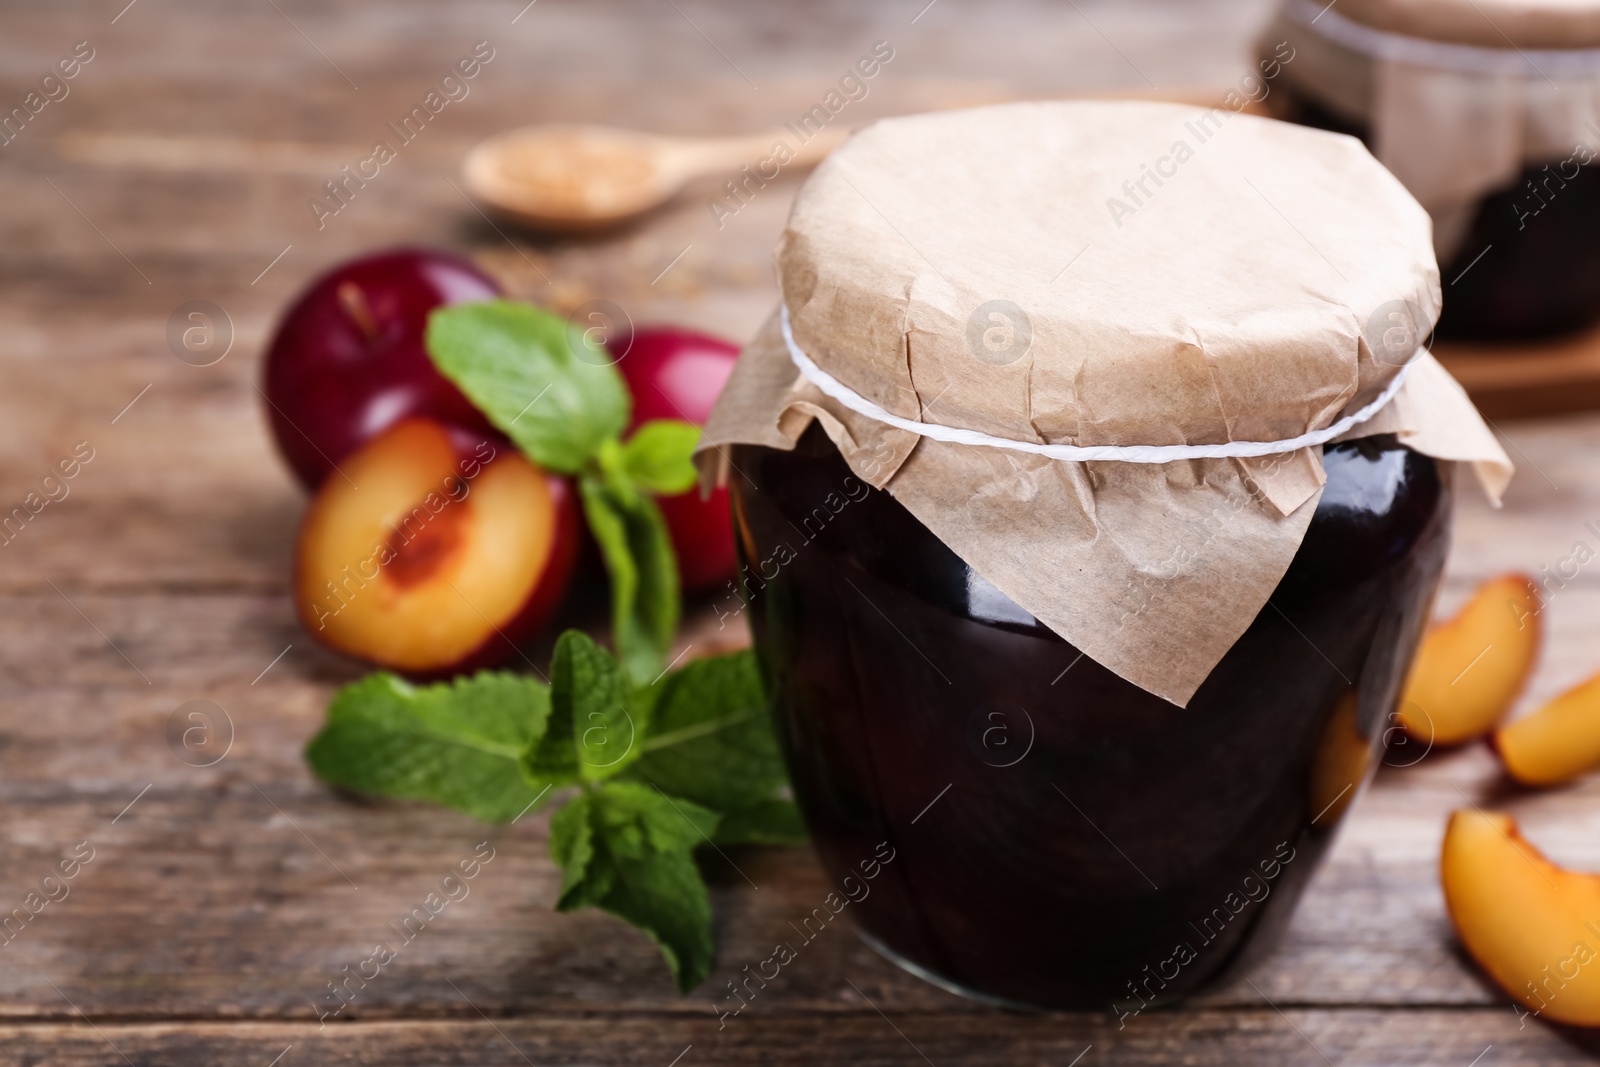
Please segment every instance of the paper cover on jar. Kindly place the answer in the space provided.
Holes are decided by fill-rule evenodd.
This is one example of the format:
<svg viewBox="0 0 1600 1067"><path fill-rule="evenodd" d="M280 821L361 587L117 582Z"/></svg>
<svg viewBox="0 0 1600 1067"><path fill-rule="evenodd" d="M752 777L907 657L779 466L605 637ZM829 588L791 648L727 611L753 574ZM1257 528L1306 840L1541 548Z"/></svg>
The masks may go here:
<svg viewBox="0 0 1600 1067"><path fill-rule="evenodd" d="M939 440L860 413L874 405L899 420L1030 446L1191 447L1286 441L1335 424L1408 375L1380 414L1347 434L1392 433L1425 454L1473 463L1493 496L1506 485L1512 466L1457 385L1417 344L1437 317L1440 295L1427 214L1355 139L1213 109L1139 102L1068 102L1009 105L883 121L859 133L816 171L799 194L777 255L796 350L865 404L845 405L804 376L775 315L742 354L700 445L703 469L715 475L730 443L789 448L816 418L858 476L889 492L972 568L1075 647L1141 688L1183 705L1265 604L1301 542L1324 483L1319 446L1244 458L1184 458L1168 462L1070 461L1004 447Z"/></svg>

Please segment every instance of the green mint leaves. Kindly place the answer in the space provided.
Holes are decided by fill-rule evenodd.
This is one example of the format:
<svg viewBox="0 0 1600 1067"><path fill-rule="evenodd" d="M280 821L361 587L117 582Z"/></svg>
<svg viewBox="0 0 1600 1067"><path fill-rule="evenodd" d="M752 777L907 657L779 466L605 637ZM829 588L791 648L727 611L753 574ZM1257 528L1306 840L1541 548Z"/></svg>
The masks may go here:
<svg viewBox="0 0 1600 1067"><path fill-rule="evenodd" d="M606 441L623 432L631 406L627 388L610 355L561 317L528 304L507 300L440 307L429 317L424 344L438 370L460 388L473 404L540 466L564 474L578 474Z"/></svg>
<svg viewBox="0 0 1600 1067"><path fill-rule="evenodd" d="M633 924L656 943L678 982L680 991L687 993L708 978L714 957L709 896L692 856L693 848L711 839L720 816L687 800L674 800L648 786L619 780L577 797L551 819L551 855L564 867L565 877L556 910L569 911L593 905Z"/></svg>
<svg viewBox="0 0 1600 1067"><path fill-rule="evenodd" d="M453 383L539 466L576 478L587 523L600 547L611 582L614 644L627 676L640 684L656 677L679 622L680 598L676 562L665 525L650 494L676 494L691 488L696 476L691 460L699 428L677 420L654 420L640 427L625 444L619 437L629 420L630 400L626 385L607 351L555 313L514 301L498 300L439 308L430 315L425 342L436 368Z"/></svg>
<svg viewBox="0 0 1600 1067"><path fill-rule="evenodd" d="M534 679L489 671L448 683L416 687L388 673L374 674L341 690L330 704L326 725L305 750L312 771L330 784L368 794L428 800L492 822L510 822L563 786L576 789L550 822L550 852L565 874L556 909L598 907L635 925L657 944L684 993L707 978L714 956L709 897L694 860L695 849L711 844L803 842L805 832L793 803L783 796L786 779L752 654L746 652L696 661L647 685L632 685L618 663L584 634L569 630L557 641L548 687Z"/></svg>
<svg viewBox="0 0 1600 1067"><path fill-rule="evenodd" d="M792 804L785 801L771 808L773 796L787 783L782 757L770 725L753 655L745 654L693 661L652 687L651 732L634 774L670 795L693 801L724 814L715 839L723 843L791 843L805 840Z"/></svg>
<svg viewBox="0 0 1600 1067"><path fill-rule="evenodd" d="M552 713L546 733L531 750L528 768L535 777L564 765L574 767L577 781L597 782L620 773L639 756L649 705L632 695L615 660L580 631L567 631L558 639L551 667L551 691Z"/></svg>
<svg viewBox="0 0 1600 1067"><path fill-rule="evenodd" d="M675 635L679 619L681 601L676 560L661 512L639 489L626 470L627 448L612 440L597 457L596 469L579 476L579 493L587 523L601 550L611 583L613 641L624 670L634 682L645 683L653 680Z"/></svg>
<svg viewBox="0 0 1600 1067"><path fill-rule="evenodd" d="M634 483L648 491L664 495L673 495L685 492L697 482L697 472L692 462L692 454L700 436L699 430L691 424L677 420L652 420L641 425L624 447L620 458L624 470Z"/></svg>
<svg viewBox="0 0 1600 1067"><path fill-rule="evenodd" d="M332 783L362 793L425 800L495 823L514 820L550 782L524 773L519 763L526 748L545 732L551 701L547 688L533 680L507 673L486 671L454 683L417 687L388 672L375 673L340 690L328 708L326 726L309 745L305 756L316 774Z"/></svg>

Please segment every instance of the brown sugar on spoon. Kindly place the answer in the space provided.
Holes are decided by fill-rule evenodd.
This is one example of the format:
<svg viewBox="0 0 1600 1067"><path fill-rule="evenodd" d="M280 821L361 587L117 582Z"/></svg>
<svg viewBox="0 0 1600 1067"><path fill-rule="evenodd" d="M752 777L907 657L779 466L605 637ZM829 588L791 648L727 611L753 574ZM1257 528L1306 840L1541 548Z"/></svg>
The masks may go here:
<svg viewBox="0 0 1600 1067"><path fill-rule="evenodd" d="M533 228L561 232L599 229L632 219L670 200L691 178L723 171L735 174L745 166L772 159L779 141L786 147L776 156L784 169L814 165L845 139L849 131L823 129L801 144L788 130L731 138L672 137L597 125L538 125L517 129L484 141L467 156L462 172L471 194L497 210Z"/></svg>

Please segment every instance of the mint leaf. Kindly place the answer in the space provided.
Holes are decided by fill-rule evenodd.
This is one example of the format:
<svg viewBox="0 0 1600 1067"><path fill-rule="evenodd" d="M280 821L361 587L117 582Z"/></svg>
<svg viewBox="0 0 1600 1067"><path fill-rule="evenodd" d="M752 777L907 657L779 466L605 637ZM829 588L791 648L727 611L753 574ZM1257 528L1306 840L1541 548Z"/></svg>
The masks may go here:
<svg viewBox="0 0 1600 1067"><path fill-rule="evenodd" d="M631 699L624 676L611 656L583 633L569 629L558 638L551 664L551 714L549 728L530 752L528 766L536 773L574 767L580 780L597 781L617 774L640 757L640 745L648 723L649 704Z"/></svg>
<svg viewBox="0 0 1600 1067"><path fill-rule="evenodd" d="M587 522L601 550L611 580L613 640L625 674L636 683L646 683L656 678L676 633L680 608L677 565L665 524L654 502L613 477L585 472L578 484Z"/></svg>
<svg viewBox="0 0 1600 1067"><path fill-rule="evenodd" d="M608 864L592 865L595 858L595 839L591 821L594 802L586 792L574 798L552 817L550 823L550 848L552 857L565 872L556 907L557 911L569 911L588 906L598 906L614 884L615 870Z"/></svg>
<svg viewBox="0 0 1600 1067"><path fill-rule="evenodd" d="M570 802L552 821L551 853L566 873L556 909L564 911L594 905L638 927L656 943L676 979L680 991L687 993L708 977L714 956L709 897L691 853L716 832L717 815L689 801L672 799L640 783L610 781Z"/></svg>
<svg viewBox="0 0 1600 1067"><path fill-rule="evenodd" d="M657 693L643 755L631 773L675 797L682 797L723 813L731 813L770 800L787 780L781 752L772 730L764 692L752 652L743 652L693 661L650 687Z"/></svg>
<svg viewBox="0 0 1600 1067"><path fill-rule="evenodd" d="M808 832L798 809L792 801L780 797L756 802L748 807L723 813L714 838L718 844L799 845L808 841Z"/></svg>
<svg viewBox="0 0 1600 1067"><path fill-rule="evenodd" d="M331 784L368 794L428 800L493 823L515 819L557 781L524 775L519 756L544 731L550 708L549 694L540 682L508 673L485 672L453 682L417 687L390 673L378 672L341 690L329 706L326 727L307 745L306 758L314 773Z"/></svg>
<svg viewBox="0 0 1600 1067"><path fill-rule="evenodd" d="M623 447L622 464L629 478L637 485L655 494L672 495L685 492L696 483L698 476L692 460L693 451L701 435L700 428L685 421L663 419L648 421L638 428Z"/></svg>
<svg viewBox="0 0 1600 1067"><path fill-rule="evenodd" d="M431 314L426 331L426 347L436 367L531 458L546 469L575 474L599 451L602 443L620 434L628 420L631 397L607 352L557 314L509 299L441 307Z"/></svg>
<svg viewBox="0 0 1600 1067"><path fill-rule="evenodd" d="M781 750L771 727L763 688L752 652L741 652L692 662L649 689L656 694L643 756L629 773L670 795L687 799L723 814L715 839L722 844L800 844L808 837L795 804L780 795L787 781Z"/></svg>

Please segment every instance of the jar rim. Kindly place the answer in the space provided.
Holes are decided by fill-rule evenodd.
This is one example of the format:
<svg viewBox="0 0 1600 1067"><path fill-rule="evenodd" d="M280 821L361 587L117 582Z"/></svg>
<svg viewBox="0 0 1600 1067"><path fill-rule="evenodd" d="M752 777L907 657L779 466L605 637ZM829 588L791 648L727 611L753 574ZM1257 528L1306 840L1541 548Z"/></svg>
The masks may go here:
<svg viewBox="0 0 1600 1067"><path fill-rule="evenodd" d="M1292 18L1366 54L1452 69L1499 70L1508 66L1538 69L1552 64L1592 71L1600 68L1600 0L1336 0L1337 5L1311 0L1288 0L1284 9Z"/></svg>

